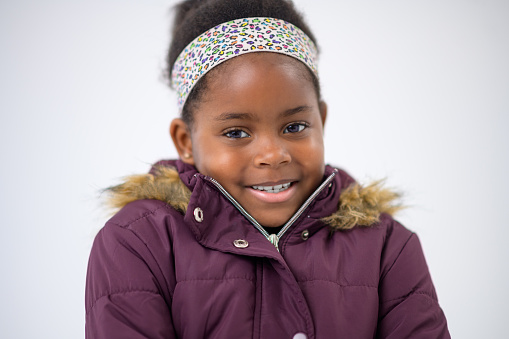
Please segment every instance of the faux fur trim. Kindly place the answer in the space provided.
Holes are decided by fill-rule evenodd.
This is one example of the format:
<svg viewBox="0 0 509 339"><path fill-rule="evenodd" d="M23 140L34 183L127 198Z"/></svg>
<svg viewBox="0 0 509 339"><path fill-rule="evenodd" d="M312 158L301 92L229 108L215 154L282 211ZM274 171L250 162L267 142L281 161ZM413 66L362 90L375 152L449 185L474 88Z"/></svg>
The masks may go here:
<svg viewBox="0 0 509 339"><path fill-rule="evenodd" d="M338 210L330 216L322 218L322 221L330 226L332 230L349 230L356 226L371 226L379 222L381 213L385 213L393 215L404 207L394 202L400 198L400 194L382 187L382 181L377 181L364 187L356 183L352 184L341 192Z"/></svg>
<svg viewBox="0 0 509 339"><path fill-rule="evenodd" d="M356 183L343 190L340 196L337 212L320 220L330 226L332 231L349 230L356 226L371 226L379 222L380 213L387 213L392 215L402 208L393 202L401 196L390 190L383 188L381 180L364 187ZM115 209L119 209L131 202L143 199L153 199L163 201L182 213L185 213L190 200L191 192L180 179L177 170L171 167L161 166L156 168L154 174L134 175L125 178L125 182L119 185L111 187L106 190L109 194L108 205Z"/></svg>
<svg viewBox="0 0 509 339"><path fill-rule="evenodd" d="M143 199L153 199L163 201L170 205L177 210L185 214L191 196L191 192L181 180L175 168L163 166L155 168L155 175L151 174L135 175L126 177L124 183L116 186L111 187L105 190L109 193L108 205L115 209L119 209L131 202Z"/></svg>

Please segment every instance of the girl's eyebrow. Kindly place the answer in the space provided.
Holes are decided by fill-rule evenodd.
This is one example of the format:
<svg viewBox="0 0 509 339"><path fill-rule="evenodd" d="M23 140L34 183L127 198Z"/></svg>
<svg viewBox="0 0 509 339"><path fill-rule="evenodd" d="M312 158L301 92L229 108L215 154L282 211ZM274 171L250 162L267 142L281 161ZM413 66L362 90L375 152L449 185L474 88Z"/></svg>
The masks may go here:
<svg viewBox="0 0 509 339"><path fill-rule="evenodd" d="M214 120L218 121L239 120L257 120L256 115L249 113L241 113L225 112L214 118ZM305 105L304 105L289 109L285 111L280 114L281 117L288 117L306 110L309 110L313 107Z"/></svg>
<svg viewBox="0 0 509 339"><path fill-rule="evenodd" d="M306 110L311 110L312 108L311 106L303 105L301 106L300 106L290 109L287 110L282 113L281 114L282 117L288 117Z"/></svg>
<svg viewBox="0 0 509 339"><path fill-rule="evenodd" d="M216 119L213 120L222 121L233 120L237 119L244 120L255 120L255 116L253 114L249 113L239 113L225 112L214 118Z"/></svg>

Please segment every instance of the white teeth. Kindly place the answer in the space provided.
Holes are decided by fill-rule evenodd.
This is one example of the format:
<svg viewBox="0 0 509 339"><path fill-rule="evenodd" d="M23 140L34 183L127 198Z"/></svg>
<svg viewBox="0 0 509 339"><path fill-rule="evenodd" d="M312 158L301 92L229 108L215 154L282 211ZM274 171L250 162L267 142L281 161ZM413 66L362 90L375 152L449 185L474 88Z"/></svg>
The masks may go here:
<svg viewBox="0 0 509 339"><path fill-rule="evenodd" d="M278 193L287 189L291 184L290 181L289 183L281 184L274 186L252 186L252 188L257 190L269 192L267 193Z"/></svg>

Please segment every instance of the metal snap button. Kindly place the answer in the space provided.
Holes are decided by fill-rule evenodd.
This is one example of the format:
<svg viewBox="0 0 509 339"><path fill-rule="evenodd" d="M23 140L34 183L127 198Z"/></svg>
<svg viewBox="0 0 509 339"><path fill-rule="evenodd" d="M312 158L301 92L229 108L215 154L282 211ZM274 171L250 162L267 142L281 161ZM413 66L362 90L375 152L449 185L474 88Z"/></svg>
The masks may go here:
<svg viewBox="0 0 509 339"><path fill-rule="evenodd" d="M194 210L194 216L196 221L198 222L202 222L204 218L203 212L201 208L197 207Z"/></svg>
<svg viewBox="0 0 509 339"><path fill-rule="evenodd" d="M238 239L233 241L234 246L238 248L245 248L249 246L247 245L249 245L247 241L242 239Z"/></svg>
<svg viewBox="0 0 509 339"><path fill-rule="evenodd" d="M301 234L301 239L303 240L307 240L309 237L309 232L308 230L304 230Z"/></svg>
<svg viewBox="0 0 509 339"><path fill-rule="evenodd" d="M293 337L293 339L307 339L307 335L303 333L296 333Z"/></svg>

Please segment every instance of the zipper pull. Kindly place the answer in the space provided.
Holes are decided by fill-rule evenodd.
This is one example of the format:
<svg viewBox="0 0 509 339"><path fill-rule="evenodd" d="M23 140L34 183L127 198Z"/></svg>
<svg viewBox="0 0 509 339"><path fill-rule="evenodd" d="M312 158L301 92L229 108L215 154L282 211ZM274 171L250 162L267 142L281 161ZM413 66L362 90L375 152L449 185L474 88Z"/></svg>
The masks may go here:
<svg viewBox="0 0 509 339"><path fill-rule="evenodd" d="M269 241L275 246L279 253L279 251L278 244L279 240L278 236L275 234L270 234L268 238Z"/></svg>

